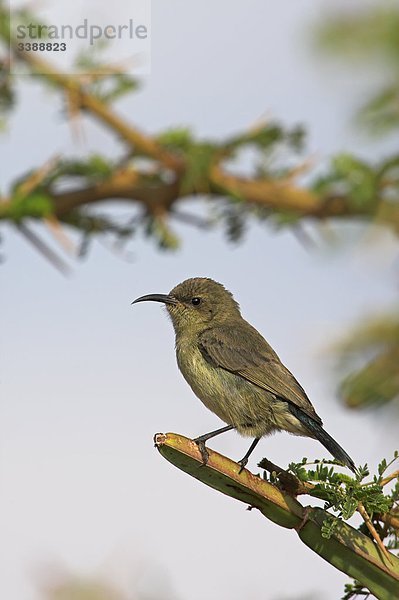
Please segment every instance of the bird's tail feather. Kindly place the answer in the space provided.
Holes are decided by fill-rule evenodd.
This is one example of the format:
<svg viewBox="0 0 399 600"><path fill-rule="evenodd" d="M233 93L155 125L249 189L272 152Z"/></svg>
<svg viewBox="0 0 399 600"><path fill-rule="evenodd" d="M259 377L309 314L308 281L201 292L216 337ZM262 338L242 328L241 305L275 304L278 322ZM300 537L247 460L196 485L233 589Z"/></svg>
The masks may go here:
<svg viewBox="0 0 399 600"><path fill-rule="evenodd" d="M289 403L290 412L301 421L301 422L318 441L333 455L335 459L349 467L354 473L358 473L353 460L351 458L339 444L315 421L298 407L296 405Z"/></svg>

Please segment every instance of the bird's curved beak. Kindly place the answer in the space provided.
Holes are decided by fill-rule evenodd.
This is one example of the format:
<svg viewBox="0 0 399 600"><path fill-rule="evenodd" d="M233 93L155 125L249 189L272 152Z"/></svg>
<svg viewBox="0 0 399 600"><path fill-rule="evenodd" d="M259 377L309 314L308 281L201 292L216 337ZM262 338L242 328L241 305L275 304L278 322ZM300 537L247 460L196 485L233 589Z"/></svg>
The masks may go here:
<svg viewBox="0 0 399 600"><path fill-rule="evenodd" d="M164 303L164 304L175 305L178 303L177 299L170 295L160 294L149 294L140 297L134 300L131 304L133 304L145 301L152 301Z"/></svg>

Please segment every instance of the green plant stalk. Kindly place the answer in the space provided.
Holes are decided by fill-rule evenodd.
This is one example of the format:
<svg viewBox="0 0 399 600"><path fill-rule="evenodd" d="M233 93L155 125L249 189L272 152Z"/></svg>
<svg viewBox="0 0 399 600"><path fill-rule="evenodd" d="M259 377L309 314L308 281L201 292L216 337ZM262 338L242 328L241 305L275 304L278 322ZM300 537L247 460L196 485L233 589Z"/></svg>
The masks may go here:
<svg viewBox="0 0 399 600"><path fill-rule="evenodd" d="M363 584L380 600L392 600L399 597L399 558L390 553L390 561L385 558L372 540L346 523L320 508L314 507L305 507L294 498L246 469L239 475L240 465L228 458L209 449L209 459L207 465L203 465L201 455L196 444L192 440L174 433L160 434L154 436L155 444L162 456L177 467L203 483L229 496L258 509L266 517L278 525L296 530L301 540L310 548L335 567ZM329 540L321 535L322 525L326 518L337 520L338 524Z"/></svg>

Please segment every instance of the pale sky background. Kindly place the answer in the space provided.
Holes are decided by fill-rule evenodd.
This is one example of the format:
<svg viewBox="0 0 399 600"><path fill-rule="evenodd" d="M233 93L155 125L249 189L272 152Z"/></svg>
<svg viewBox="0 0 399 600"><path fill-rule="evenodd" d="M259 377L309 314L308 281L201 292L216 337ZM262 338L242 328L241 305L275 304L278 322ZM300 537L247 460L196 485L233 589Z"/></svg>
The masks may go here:
<svg viewBox="0 0 399 600"><path fill-rule="evenodd" d="M163 460L153 447L153 433L170 430L192 437L222 426L219 420L202 406L180 376L175 363L172 327L158 305L129 306L134 298L145 293L169 291L176 283L190 276L209 276L224 283L240 302L244 316L262 332L307 391L328 430L358 463L374 465L397 449L397 420L346 411L335 397L331 364L324 350L355 321L393 304L397 297L397 245L387 232L373 236L359 227L345 227L345 243L338 251L319 242L319 250L307 251L289 231L275 232L264 225L252 225L240 246L228 245L219 230L206 234L178 225L183 247L177 254L161 253L140 237L131 244L135 259L129 264L94 241L88 259L74 264L72 277L62 278L11 229L2 231L0 282L1 337L0 341L1 559L0 597L9 600L40 600L40 586L52 568L79 576L104 578L127 590L126 598L181 600L291 600L308 597L323 600L339 599L348 578L304 546L294 532L277 527L257 513L195 481ZM314 21L347 2L303 0L195 3L172 0L152 4L152 71L139 93L121 102L117 108L146 131L153 132L174 125L189 125L200 135L218 137L243 129L267 113L288 125L304 123L309 130L309 149L320 159L347 149L371 158L390 149L358 135L348 124L353 110L370 89L369 74L311 54L308 30ZM68 124L61 119L59 95L42 91L39 82L22 81L19 104L7 133L0 138L2 189L26 169L38 166L56 153L101 151L113 157L120 149L114 140L92 122L84 124L86 143L77 147ZM256 463L263 455L282 465L305 456L329 456L317 442L281 434L261 441L248 466L256 472ZM244 454L249 441L229 432L209 445L238 460ZM353 0L352 7L379 3Z"/></svg>

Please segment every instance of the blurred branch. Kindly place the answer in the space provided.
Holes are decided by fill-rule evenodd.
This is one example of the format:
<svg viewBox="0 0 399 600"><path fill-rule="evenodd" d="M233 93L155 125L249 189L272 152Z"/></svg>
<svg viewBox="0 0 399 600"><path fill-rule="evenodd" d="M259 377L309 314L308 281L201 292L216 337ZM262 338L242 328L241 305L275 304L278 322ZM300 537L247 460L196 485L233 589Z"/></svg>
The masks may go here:
<svg viewBox="0 0 399 600"><path fill-rule="evenodd" d="M166 151L152 138L142 133L125 119L121 117L105 102L86 90L84 85L80 81L79 76L71 76L61 72L52 67L49 62L42 60L32 53L18 51L14 46L15 58L26 63L30 68L32 73L38 73L48 82L53 84L67 95L71 97L75 108L80 108L97 119L129 145L143 154L153 158L172 170L180 170L182 166L181 162L177 157Z"/></svg>
<svg viewBox="0 0 399 600"><path fill-rule="evenodd" d="M155 434L155 444L162 456L177 467L203 483L222 493L247 504L252 508L257 508L266 518L283 527L293 529L297 532L300 539L309 547L332 565L359 581L381 600L389 600L399 597L399 559L389 552L389 562L370 538L320 508L302 505L294 497L275 485L251 473L246 469L239 475L240 465L208 448L209 458L207 465L203 465L201 454L195 442L177 434ZM324 528L326 520L331 528L329 537L326 537Z"/></svg>
<svg viewBox="0 0 399 600"><path fill-rule="evenodd" d="M51 248L24 223L20 223L15 225L19 232L51 265L63 275L67 275L70 273L70 269L63 259L58 256Z"/></svg>
<svg viewBox="0 0 399 600"><path fill-rule="evenodd" d="M304 135L302 128L287 129L276 123L262 123L218 141L196 139L188 129L176 128L153 135L145 133L116 111L112 103L124 93L135 91L136 83L116 68L107 69L96 63L96 76L69 75L60 71L35 53L19 51L7 25L9 16L5 7L0 2L0 36L7 48L0 70L0 96L10 108L14 96L11 81L6 72L12 60L23 63L30 74L38 76L42 82L66 97L69 118L81 113L92 117L123 142L125 158L115 162L99 154L70 160L59 157L21 176L0 199L0 220L18 224L31 218L47 223L64 245L70 246L55 224L64 223L74 227L87 237L110 232L124 240L136 230L127 223L119 226L113 220L97 214L98 206L105 201L111 204L124 200L138 207L144 217L136 223L164 249L175 249L179 242L170 227L171 217L187 224L207 228L210 219L188 215L175 207L190 198L201 196L212 200L213 212L212 223L221 224L232 242L241 239L248 219L253 218L298 230L299 221L323 222L327 219L346 219L376 222L399 233L399 157L392 157L375 165L367 164L350 155L336 156L325 173L306 185L301 182L304 175L310 180L310 171L315 165L307 157L296 160L295 165L290 158L302 152ZM254 165L247 177L240 175L238 166L242 152L254 150Z"/></svg>

